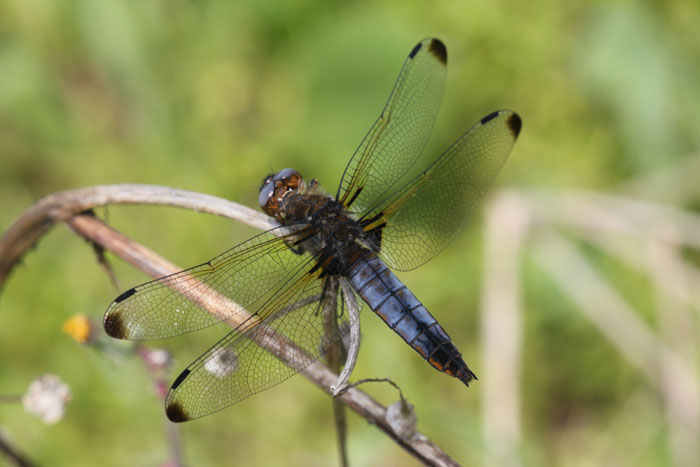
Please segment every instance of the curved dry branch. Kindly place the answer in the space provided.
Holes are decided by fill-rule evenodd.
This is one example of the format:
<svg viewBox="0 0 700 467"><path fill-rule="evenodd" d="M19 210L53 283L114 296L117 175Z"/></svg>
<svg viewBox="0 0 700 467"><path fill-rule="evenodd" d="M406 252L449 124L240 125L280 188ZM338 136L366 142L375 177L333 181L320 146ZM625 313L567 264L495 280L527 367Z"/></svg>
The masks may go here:
<svg viewBox="0 0 700 467"><path fill-rule="evenodd" d="M54 224L65 221L78 214L101 206L125 204L134 205L158 205L178 207L221 216L236 220L262 230L268 230L279 225L270 218L245 206L217 197L185 190L153 185L129 184L90 187L60 192L44 197L24 212L9 228L0 239L0 288L26 251L35 245L43 234L47 232Z"/></svg>
<svg viewBox="0 0 700 467"><path fill-rule="evenodd" d="M0 429L0 452L11 462L20 467L32 467L34 464L27 459L24 455L19 453L11 443L7 441L4 437L4 433Z"/></svg>
<svg viewBox="0 0 700 467"><path fill-rule="evenodd" d="M142 245L109 227L93 216L82 213L93 208L110 204L150 204L176 206L228 217L265 230L276 225L265 216L243 206L215 197L187 191L148 185L113 185L94 187L58 193L42 199L23 214L0 239L0 285L24 253L55 223L64 221L78 234L121 258L155 278L174 273L181 269ZM396 434L385 419L386 408L359 389L353 387L337 399L376 426L410 454L427 465L454 466L458 464L436 445L419 433L411 439L403 439ZM329 388L337 382L338 376L317 360L299 372L328 394ZM284 360L289 347L294 345L281 336L280 344L273 350L278 357Z"/></svg>

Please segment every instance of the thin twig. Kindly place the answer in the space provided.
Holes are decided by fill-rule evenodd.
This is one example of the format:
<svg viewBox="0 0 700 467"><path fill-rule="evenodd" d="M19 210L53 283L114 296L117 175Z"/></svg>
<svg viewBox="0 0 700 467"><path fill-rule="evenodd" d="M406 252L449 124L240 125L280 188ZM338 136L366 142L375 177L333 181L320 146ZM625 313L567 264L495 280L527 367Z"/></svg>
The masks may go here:
<svg viewBox="0 0 700 467"><path fill-rule="evenodd" d="M394 381L387 377L388 378L367 378L361 379L353 383L348 384L340 390L338 395L342 395L349 390L363 384L370 383L387 383L394 387L394 388L398 390L401 401L405 401L403 393L400 387Z"/></svg>
<svg viewBox="0 0 700 467"><path fill-rule="evenodd" d="M30 467L34 465L21 454L3 437L2 430L0 430L0 452L4 453L7 459L12 462L16 465L22 467Z"/></svg>
<svg viewBox="0 0 700 467"><path fill-rule="evenodd" d="M327 341L327 346L325 357L329 369L335 373L338 373L342 362L344 350L342 340L340 337L340 330L338 326L338 317L337 302L339 294L339 287L338 282L334 277L330 277L327 282L328 288L324 291L323 298L321 302L321 311L323 318L323 325ZM345 406L336 398L332 398L332 405L336 431L336 435L339 454L339 462L342 467L348 466L347 443L347 423L345 410Z"/></svg>
<svg viewBox="0 0 700 467"><path fill-rule="evenodd" d="M331 398L336 430L336 435L338 446L339 463L342 467L346 467L350 464L348 463L347 442L347 422L345 409L345 405L336 398Z"/></svg>
<svg viewBox="0 0 700 467"><path fill-rule="evenodd" d="M21 402L22 400L22 395L20 394L0 394L0 403L12 403Z"/></svg>
<svg viewBox="0 0 700 467"><path fill-rule="evenodd" d="M355 366L359 352L360 336L360 320L359 316L361 309L357 301L357 298L350 284L342 277L340 283L342 289L348 306L350 329L350 340L344 367L335 384L330 388L333 396L341 394L348 383L351 374Z"/></svg>
<svg viewBox="0 0 700 467"><path fill-rule="evenodd" d="M154 354L158 352L139 345L136 348L136 353L140 358L152 383L154 391L163 403L167 395L168 381L164 379L168 371L163 371L169 367L170 355L166 352L167 355L166 362L154 358ZM168 465L175 467L184 467L182 443L180 439L180 426L164 419L164 426L168 445L170 452L170 458Z"/></svg>
<svg viewBox="0 0 700 467"><path fill-rule="evenodd" d="M346 384L341 392L342 393L350 389L366 383L387 383L398 390L400 399L399 401L390 405L385 416L385 420L391 425L394 432L399 438L405 440L416 439L420 439L423 435L416 431L416 426L417 418L414 410L414 406L408 402L399 386L389 378L366 378L357 381L351 384Z"/></svg>
<svg viewBox="0 0 700 467"><path fill-rule="evenodd" d="M180 434L180 428L177 424L171 423L167 420L164 420L165 427L168 444L171 456L170 464L175 467L182 467L186 465L183 459L183 447Z"/></svg>

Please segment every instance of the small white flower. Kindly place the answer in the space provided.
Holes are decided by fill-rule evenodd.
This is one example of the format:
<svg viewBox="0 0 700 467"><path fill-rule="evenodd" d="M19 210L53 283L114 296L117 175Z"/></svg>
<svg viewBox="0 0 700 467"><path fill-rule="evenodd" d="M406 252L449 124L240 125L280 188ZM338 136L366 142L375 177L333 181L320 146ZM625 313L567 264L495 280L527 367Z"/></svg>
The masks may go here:
<svg viewBox="0 0 700 467"><path fill-rule="evenodd" d="M138 353L149 367L149 368L157 370L167 370L170 366L172 362L171 354L163 349L140 348Z"/></svg>
<svg viewBox="0 0 700 467"><path fill-rule="evenodd" d="M166 351L162 349L152 349L150 356L151 360L153 364L161 366L165 366L169 363L170 359L170 354Z"/></svg>
<svg viewBox="0 0 700 467"><path fill-rule="evenodd" d="M203 368L208 372L219 378L225 378L235 371L238 367L238 361L236 352L230 347L225 347L227 348L220 349L208 359Z"/></svg>
<svg viewBox="0 0 700 467"><path fill-rule="evenodd" d="M65 412L66 404L70 400L71 396L69 387L64 383L57 376L49 374L44 374L32 382L27 391L22 397L22 402L26 412L36 415L46 424L53 424L59 421Z"/></svg>

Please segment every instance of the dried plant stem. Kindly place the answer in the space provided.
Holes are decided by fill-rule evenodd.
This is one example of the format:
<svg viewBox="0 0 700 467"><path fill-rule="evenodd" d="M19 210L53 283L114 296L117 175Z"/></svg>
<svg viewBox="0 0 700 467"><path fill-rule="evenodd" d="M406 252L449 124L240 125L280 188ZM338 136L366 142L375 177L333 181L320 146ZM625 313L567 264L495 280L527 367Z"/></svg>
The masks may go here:
<svg viewBox="0 0 700 467"><path fill-rule="evenodd" d="M182 467L186 465L184 461L182 444L179 426L170 422L165 419L165 429L171 457L169 465L176 467Z"/></svg>
<svg viewBox="0 0 700 467"><path fill-rule="evenodd" d="M278 225L266 216L251 209L233 202L212 196L189 191L154 185L124 184L97 186L60 192L44 197L24 212L0 238L0 286L3 284L9 273L25 252L38 242L41 236L57 223L66 221L77 214L102 206L123 204L136 205L155 205L179 207L230 218L263 230L268 230Z"/></svg>
<svg viewBox="0 0 700 467"><path fill-rule="evenodd" d="M666 243L663 238L640 238L635 241L627 238L617 237L594 231L584 231L578 233L582 238L611 256L619 259L629 266L645 274L652 272L649 267L649 262L645 255L641 255L639 251L650 243ZM679 281L664 279L657 281L656 285L661 288L675 300L695 308L700 313L700 291L697 287L686 290L685 283L696 284L700 283L700 269L689 262L684 261L683 269L687 280ZM654 235L654 231L644 233ZM679 248L678 244L673 244L674 248Z"/></svg>
<svg viewBox="0 0 700 467"><path fill-rule="evenodd" d="M336 430L336 437L338 446L339 464L342 467L346 467L350 464L348 463L347 442L347 421L346 417L345 406L341 401L334 397L332 400L332 405Z"/></svg>
<svg viewBox="0 0 700 467"><path fill-rule="evenodd" d="M350 328L350 338L346 361L342 371L334 385L330 388L333 396L337 396L342 393L344 389L348 384L349 379L356 363L359 351L360 333L360 320L359 316L361 309L351 285L342 277L340 283L342 289L346 300L349 316Z"/></svg>
<svg viewBox="0 0 700 467"><path fill-rule="evenodd" d="M484 277L481 309L482 335L482 417L486 453L484 466L518 466L522 464L519 453L521 441L520 424L520 369L522 358L522 335L520 264L524 241L531 222L526 208L518 195L506 192L495 197L488 207L484 235Z"/></svg>
<svg viewBox="0 0 700 467"><path fill-rule="evenodd" d="M4 454L7 459L15 465L22 467L30 467L34 465L15 449L3 436L2 430L0 428L0 453Z"/></svg>
<svg viewBox="0 0 700 467"><path fill-rule="evenodd" d="M550 223L573 227L580 231L591 230L601 233L618 235L624 238L639 238L641 234L653 230L654 226L665 223L673 225L676 233L674 237L678 242L693 248L700 248L700 217L687 211L673 207L651 202L600 193L569 190L558 192L532 190L522 194L523 201L527 203L536 218Z"/></svg>
<svg viewBox="0 0 700 467"><path fill-rule="evenodd" d="M327 340L328 349L326 349L325 358L329 369L335 373L338 373L342 364L344 350L338 325L337 312L337 301L339 297L339 281L332 277L327 281L328 289L325 290L321 302L321 306L323 317L323 325ZM334 397L332 400L332 405L335 425L339 459L339 464L343 467L348 466L347 445L347 424L345 408L341 401Z"/></svg>
<svg viewBox="0 0 700 467"><path fill-rule="evenodd" d="M682 252L675 241L668 244L650 240L647 247L648 270L654 289L654 296L658 312L660 337L665 341L671 350L679 355L687 365L688 376L694 381L698 381L697 362L697 349L695 343L696 330L692 314L688 307L691 286L686 277ZM668 354L663 354L660 358L661 386L669 428L669 449L673 465L684 467L696 466L700 456L700 418L690 419L681 415L688 411L700 417L700 394L694 394L682 385L683 381L674 377L673 370L666 375L667 369L673 367L673 362L667 362ZM670 226L660 226L665 232L652 235L652 237L673 238ZM686 299L679 300L667 293L670 287L662 285L671 282L676 285L672 288Z"/></svg>
<svg viewBox="0 0 700 467"><path fill-rule="evenodd" d="M595 270L583 254L572 244L554 232L549 230L540 234L534 249L534 257L558 286L627 359L639 369L653 387L664 395L663 380L669 378L678 383L677 389L682 390L682 399L688 403L683 405L683 411L676 415L691 427L700 421L700 390L691 370L681 356L669 348L668 344L655 335L646 323L639 319L629 305ZM657 371L662 360L665 366L664 376ZM669 407L677 406L669 401Z"/></svg>
<svg viewBox="0 0 700 467"><path fill-rule="evenodd" d="M358 386L369 383L386 383L390 385L396 389L399 393L400 400L406 402L406 400L401 389L394 381L389 378L363 378L365 379L358 380L353 383L348 384L343 387L339 392L341 395L348 391L349 389L358 387Z"/></svg>
<svg viewBox="0 0 700 467"><path fill-rule="evenodd" d="M639 369L663 400L669 425L669 448L673 462L680 466L697 465L700 458L700 381L697 370L697 331L691 310L700 311L700 294L693 285L700 280L700 270L684 258L682 252L684 247L700 248L700 216L677 208L643 200L593 192L529 190L500 194L491 205L487 219L484 302L482 307L484 371L484 430L487 443L487 464L515 465L517 452L508 449L508 438L519 431L519 403L517 398L520 382L517 343L522 337L522 330L518 328L521 310L517 296L519 256L526 233L530 237L525 247L535 260L550 276L555 284L621 353L629 361ZM659 315L660 332L655 332L617 292L612 284L600 274L574 242L557 233L562 228L583 238L615 258L620 259L648 276L652 283ZM665 179L677 177L681 184L694 179L682 171L664 174ZM697 183L687 188L682 200L687 201L698 191ZM687 168L697 171L700 167L699 159Z"/></svg>

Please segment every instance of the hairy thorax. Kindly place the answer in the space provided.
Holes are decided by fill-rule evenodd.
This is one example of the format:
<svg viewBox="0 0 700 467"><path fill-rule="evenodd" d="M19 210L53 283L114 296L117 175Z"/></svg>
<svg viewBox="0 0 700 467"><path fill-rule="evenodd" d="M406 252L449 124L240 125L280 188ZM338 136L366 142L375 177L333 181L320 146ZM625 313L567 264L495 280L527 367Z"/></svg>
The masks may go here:
<svg viewBox="0 0 700 467"><path fill-rule="evenodd" d="M319 260L325 263L324 267L329 273L342 274L351 265L359 254L366 248L370 247L362 227L356 219L348 212L344 208L341 203L328 196L320 194L312 194L290 193L282 202L279 209L283 224L288 226L301 225L311 227L310 231L315 233L304 239L304 232L308 229L302 229L298 239L302 248L313 255L320 255Z"/></svg>

